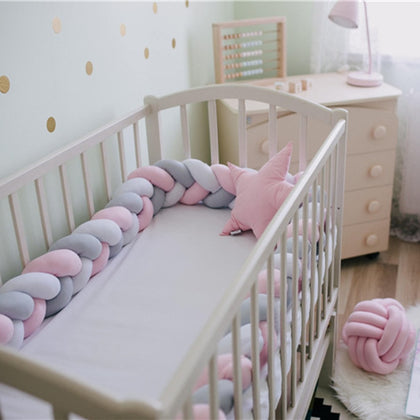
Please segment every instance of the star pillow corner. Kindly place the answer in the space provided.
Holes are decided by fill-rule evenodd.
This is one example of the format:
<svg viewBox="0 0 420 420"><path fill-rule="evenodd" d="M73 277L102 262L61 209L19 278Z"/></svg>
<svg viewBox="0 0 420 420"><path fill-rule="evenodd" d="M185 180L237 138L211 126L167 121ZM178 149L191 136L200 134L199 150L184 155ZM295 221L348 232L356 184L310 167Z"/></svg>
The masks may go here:
<svg viewBox="0 0 420 420"><path fill-rule="evenodd" d="M261 236L265 229L292 189L294 185L287 181L287 176L289 169L291 158L293 145L290 141L284 148L275 155L257 172L251 172L230 163L228 165L232 179L236 189L236 198L233 210L231 212L230 218L224 227L220 235L228 235L232 232L240 230L243 231L252 230L257 239Z"/></svg>

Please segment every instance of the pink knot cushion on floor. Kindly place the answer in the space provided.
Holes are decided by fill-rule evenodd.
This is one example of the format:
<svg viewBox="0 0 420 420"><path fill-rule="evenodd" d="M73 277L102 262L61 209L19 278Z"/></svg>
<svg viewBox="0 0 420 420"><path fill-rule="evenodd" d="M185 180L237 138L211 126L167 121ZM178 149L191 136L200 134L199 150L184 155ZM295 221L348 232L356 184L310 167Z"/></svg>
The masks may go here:
<svg viewBox="0 0 420 420"><path fill-rule="evenodd" d="M415 340L415 330L407 318L404 307L395 299L387 298L385 299L376 299L359 302L354 308L343 328L342 335L343 341L347 345L350 358L356 366L370 372L381 374L390 374L408 354L413 347Z"/></svg>
<svg viewBox="0 0 420 420"><path fill-rule="evenodd" d="M405 419L405 407L410 379L410 375L414 352L414 345L407 356L391 373L384 375L365 371L354 365L349 356L348 348L343 342L337 350L335 368L333 376L333 386L338 398L346 407L350 411L358 417L364 420L393 419ZM407 308L406 316L416 331L420 328L420 304Z"/></svg>

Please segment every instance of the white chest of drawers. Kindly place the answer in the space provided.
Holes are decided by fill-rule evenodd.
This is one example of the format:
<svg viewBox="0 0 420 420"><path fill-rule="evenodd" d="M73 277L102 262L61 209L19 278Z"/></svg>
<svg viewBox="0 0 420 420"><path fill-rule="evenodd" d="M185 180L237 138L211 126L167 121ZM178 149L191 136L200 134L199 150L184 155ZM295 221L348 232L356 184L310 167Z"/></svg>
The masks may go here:
<svg viewBox="0 0 420 420"><path fill-rule="evenodd" d="M397 89L387 84L372 88L361 88L348 85L344 74L330 73L304 76L295 76L282 79L286 85L290 82L309 78L312 83L311 89L295 94L327 106L345 108L349 113L349 127L347 149L342 257L346 258L383 251L388 247L392 193L398 124L396 113L397 98L402 93ZM255 102L247 115L247 143L249 154L248 167L260 168L268 160L268 146L266 137L267 111ZM234 163L238 163L238 152L228 139L238 135L237 103L225 101L218 104L220 151L222 162L230 161ZM297 142L297 132L298 122L295 115L285 115L280 112L278 118L279 143ZM327 133L328 129L310 121L308 127L309 145L308 158L312 157L319 146L319 134ZM274 79L268 79L253 82L274 89ZM296 170L297 156L292 156L292 169Z"/></svg>

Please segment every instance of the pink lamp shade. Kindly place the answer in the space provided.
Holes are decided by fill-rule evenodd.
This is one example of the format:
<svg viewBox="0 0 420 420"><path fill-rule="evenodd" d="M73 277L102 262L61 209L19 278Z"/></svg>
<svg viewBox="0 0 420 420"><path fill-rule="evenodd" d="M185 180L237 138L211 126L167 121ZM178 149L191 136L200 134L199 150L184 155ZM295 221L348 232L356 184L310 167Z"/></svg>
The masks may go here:
<svg viewBox="0 0 420 420"><path fill-rule="evenodd" d="M358 18L359 18L358 8L360 1L358 0L338 0L330 11L329 19L340 26L353 29L358 28L359 24ZM363 1L365 16L366 30L368 49L368 71L351 72L348 74L347 83L354 86L369 87L378 86L382 83L383 79L381 74L372 71L372 59L367 11L366 1L364 0Z"/></svg>
<svg viewBox="0 0 420 420"><path fill-rule="evenodd" d="M359 6L359 0L347 0L343 1L337 1L331 10L328 18L338 25L347 28L358 28L359 24Z"/></svg>

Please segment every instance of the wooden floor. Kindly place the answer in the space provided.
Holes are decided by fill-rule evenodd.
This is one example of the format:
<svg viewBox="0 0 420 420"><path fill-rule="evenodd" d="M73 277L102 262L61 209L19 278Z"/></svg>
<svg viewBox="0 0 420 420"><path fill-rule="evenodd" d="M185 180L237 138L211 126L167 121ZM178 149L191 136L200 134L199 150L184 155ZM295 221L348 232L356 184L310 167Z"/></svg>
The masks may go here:
<svg viewBox="0 0 420 420"><path fill-rule="evenodd" d="M396 299L406 308L415 304L420 304L420 243L408 243L391 236L388 250L379 254L376 259L370 259L365 256L344 260L342 264L340 292L338 306L338 325L337 346L340 342L342 327L356 304L361 301L376 298L392 297ZM323 399L328 404L332 405L334 412L340 413L340 420L357 420L340 402L331 388L327 387L322 388L318 387L316 396Z"/></svg>
<svg viewBox="0 0 420 420"><path fill-rule="evenodd" d="M338 333L341 334L342 326L348 317L356 303L369 299L391 297L397 299L405 308L420 302L420 243L408 243L391 236L388 251L380 253L376 259L370 259L366 256L349 259L342 261L341 286L338 307Z"/></svg>

